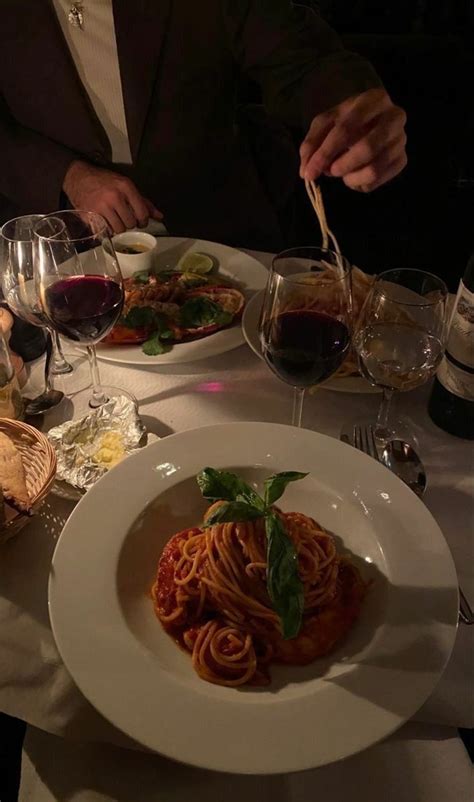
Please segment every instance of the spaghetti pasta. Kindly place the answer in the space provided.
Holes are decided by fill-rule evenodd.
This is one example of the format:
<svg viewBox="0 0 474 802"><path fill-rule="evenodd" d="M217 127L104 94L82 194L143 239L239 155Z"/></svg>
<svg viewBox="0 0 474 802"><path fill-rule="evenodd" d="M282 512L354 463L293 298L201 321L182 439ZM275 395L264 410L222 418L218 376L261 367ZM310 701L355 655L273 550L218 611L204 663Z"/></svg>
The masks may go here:
<svg viewBox="0 0 474 802"><path fill-rule="evenodd" d="M331 240L334 250L337 255L340 255L341 253L336 237L328 227L324 204L320 187L313 181L309 181L305 180L305 186L307 194L316 214L320 226L322 238L322 248L327 249L329 245L329 240Z"/></svg>
<svg viewBox="0 0 474 802"><path fill-rule="evenodd" d="M189 528L173 536L162 553L152 594L155 611L163 626L192 656L193 667L199 676L206 681L231 687L246 684L265 684L269 682L269 663L274 662L305 664L328 652L347 631L359 613L366 587L354 566L338 554L333 536L311 518L299 512L278 512L289 537L294 544L298 563L298 573L304 588L303 622L299 634L291 640L283 640L280 620L271 603L267 589L267 544L263 518L238 523L232 522L220 523L201 528ZM207 510L206 519L215 509L215 503Z"/></svg>
<svg viewBox="0 0 474 802"><path fill-rule="evenodd" d="M329 228L320 187L313 181L305 181L306 190L310 201L316 214L321 231L322 241L322 247L327 250L330 240L337 256L341 255L339 245L335 236ZM364 302L375 280L374 276L369 276L353 265L351 272L352 310L354 329L357 329L358 322ZM352 348L343 363L333 378L342 378L359 374L357 356ZM328 272L333 270L332 265L327 265ZM324 272L320 275L320 280L324 281Z"/></svg>

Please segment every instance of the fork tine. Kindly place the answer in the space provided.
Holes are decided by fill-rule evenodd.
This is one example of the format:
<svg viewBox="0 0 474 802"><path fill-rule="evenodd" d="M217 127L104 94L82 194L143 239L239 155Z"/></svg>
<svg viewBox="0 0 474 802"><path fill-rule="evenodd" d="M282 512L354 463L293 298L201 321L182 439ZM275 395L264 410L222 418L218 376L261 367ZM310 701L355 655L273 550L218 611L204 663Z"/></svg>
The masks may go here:
<svg viewBox="0 0 474 802"><path fill-rule="evenodd" d="M366 426L361 426L360 429L361 429L361 433L362 451L368 455L370 455L370 447L368 434L368 430Z"/></svg>
<svg viewBox="0 0 474 802"><path fill-rule="evenodd" d="M379 455L375 437L373 426L367 426L368 431L369 451L370 456L379 461Z"/></svg>
<svg viewBox="0 0 474 802"><path fill-rule="evenodd" d="M359 450L363 450L362 448L361 437L361 432L360 427L355 425L353 429L353 440L355 447Z"/></svg>
<svg viewBox="0 0 474 802"><path fill-rule="evenodd" d="M353 443L354 447L378 461L379 461L379 457L375 438L373 428L371 425L366 426L354 425L353 430Z"/></svg>
<svg viewBox="0 0 474 802"><path fill-rule="evenodd" d="M352 434L352 445L356 448L358 448L357 441L357 428L354 424Z"/></svg>

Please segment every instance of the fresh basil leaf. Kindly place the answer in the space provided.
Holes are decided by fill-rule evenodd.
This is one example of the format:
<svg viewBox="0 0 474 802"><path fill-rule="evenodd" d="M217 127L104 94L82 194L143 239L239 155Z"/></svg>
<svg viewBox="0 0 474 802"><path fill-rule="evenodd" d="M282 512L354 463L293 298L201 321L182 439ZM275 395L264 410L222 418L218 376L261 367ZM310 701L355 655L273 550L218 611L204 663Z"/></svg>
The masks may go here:
<svg viewBox="0 0 474 802"><path fill-rule="evenodd" d="M286 472L282 472L271 476L266 479L264 485L265 491L264 496L266 505L270 506L276 502L281 497L289 483L295 481L305 478L309 474L293 471Z"/></svg>
<svg viewBox="0 0 474 802"><path fill-rule="evenodd" d="M273 512L268 512L265 517L265 523L267 538L267 589L274 608L281 620L282 632L284 639L290 639L296 637L301 627L304 605L304 594L303 585L298 574L298 564L296 550L284 527L281 518Z"/></svg>
<svg viewBox="0 0 474 802"><path fill-rule="evenodd" d="M149 356L153 356L162 354L168 351L170 347L162 342L160 332L155 332L147 341L142 344L142 349L145 354Z"/></svg>
<svg viewBox="0 0 474 802"><path fill-rule="evenodd" d="M143 284L147 284L149 280L150 275L148 271L138 271L140 272L136 272L133 276L133 279L135 283Z"/></svg>
<svg viewBox="0 0 474 802"><path fill-rule="evenodd" d="M210 526L217 523L232 522L240 522L257 519L263 517L263 511L244 502L224 502L206 519L205 526Z"/></svg>
<svg viewBox="0 0 474 802"><path fill-rule="evenodd" d="M203 296L195 296L187 300L182 306L180 310L180 322L183 327L190 328L196 328L213 324L222 325L226 325L231 322L233 318L232 314L224 310L219 304L207 297Z"/></svg>
<svg viewBox="0 0 474 802"><path fill-rule="evenodd" d="M156 317L155 310L151 307L132 307L127 314L123 317L121 321L123 325L129 328L136 329L136 328L151 327L155 325Z"/></svg>
<svg viewBox="0 0 474 802"><path fill-rule="evenodd" d="M200 472L197 476L197 482L203 496L210 501L222 500L227 501L243 502L252 505L258 509L263 513L265 506L262 498L245 482L236 475L230 472L217 470L213 468L207 467Z"/></svg>

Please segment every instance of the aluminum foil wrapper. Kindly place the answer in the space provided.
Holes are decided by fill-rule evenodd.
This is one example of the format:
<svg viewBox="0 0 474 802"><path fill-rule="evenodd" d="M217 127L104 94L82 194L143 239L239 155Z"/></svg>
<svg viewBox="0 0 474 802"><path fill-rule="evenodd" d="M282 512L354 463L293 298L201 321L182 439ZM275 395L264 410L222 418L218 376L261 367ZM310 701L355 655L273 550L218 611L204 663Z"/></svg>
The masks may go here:
<svg viewBox="0 0 474 802"><path fill-rule="evenodd" d="M113 464L105 464L101 457L106 446L111 439L124 452L123 459L144 444L146 437L146 430L137 412L135 404L127 397L121 396L113 399L81 419L66 422L50 430L48 436L55 449L57 458L57 479L64 481L78 489L86 491L92 487L98 479L108 471ZM109 433L113 433L112 438L108 437ZM105 449L110 456L110 449Z"/></svg>

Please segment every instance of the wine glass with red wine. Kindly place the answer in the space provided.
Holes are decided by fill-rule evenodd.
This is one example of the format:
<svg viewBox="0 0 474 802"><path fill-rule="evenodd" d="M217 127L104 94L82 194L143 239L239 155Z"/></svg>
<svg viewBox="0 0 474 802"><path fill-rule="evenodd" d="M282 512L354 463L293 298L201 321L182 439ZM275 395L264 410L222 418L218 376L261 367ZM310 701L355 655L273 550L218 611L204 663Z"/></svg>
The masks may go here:
<svg viewBox="0 0 474 802"><path fill-rule="evenodd" d="M351 344L351 298L350 265L344 257L327 249L316 247L301 247L282 252L274 258L266 289L260 321L260 336L263 356L271 370L281 379L294 387L293 425L301 426L303 402L306 388L322 383L337 371L347 355Z"/></svg>
<svg viewBox="0 0 474 802"><path fill-rule="evenodd" d="M89 359L92 381L92 396L89 401L89 406L97 408L114 396L130 394L116 388L107 388L101 385L95 347L110 331L120 317L124 300L123 281L113 245L109 236L106 222L102 216L93 212L66 210L43 216L34 227L34 258L35 278L42 307L49 322L59 334L86 347Z"/></svg>

